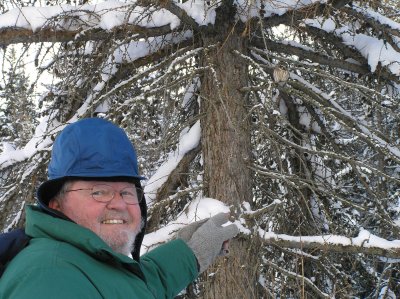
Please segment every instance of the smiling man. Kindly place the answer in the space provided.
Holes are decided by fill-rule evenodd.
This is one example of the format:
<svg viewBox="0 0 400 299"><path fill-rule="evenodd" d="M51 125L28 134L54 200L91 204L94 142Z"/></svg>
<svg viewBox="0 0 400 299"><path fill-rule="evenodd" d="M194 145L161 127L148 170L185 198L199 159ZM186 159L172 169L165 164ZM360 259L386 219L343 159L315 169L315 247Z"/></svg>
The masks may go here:
<svg viewBox="0 0 400 299"><path fill-rule="evenodd" d="M66 182L57 196L49 202L49 207L53 209L61 212L76 223L91 230L107 243L114 251L125 255L129 255L133 249L134 242L136 237L142 228L141 214L139 204L143 197L141 189L133 184L128 182L75 181Z"/></svg>
<svg viewBox="0 0 400 299"><path fill-rule="evenodd" d="M234 224L222 226L227 220L227 215L219 214L211 218L190 224L179 232L176 239L164 244L140 257L140 248L146 227L147 208L141 185L143 177L139 175L135 150L124 131L108 121L98 118L88 118L67 126L55 140L48 169L49 179L40 185L37 194L39 204L27 206L25 232L31 239L28 246L19 253L8 265L0 281L0 298L4 299L89 298L93 299L102 298L116 299L121 298L143 299L154 298L173 298L211 264L220 253L227 241L239 232Z"/></svg>

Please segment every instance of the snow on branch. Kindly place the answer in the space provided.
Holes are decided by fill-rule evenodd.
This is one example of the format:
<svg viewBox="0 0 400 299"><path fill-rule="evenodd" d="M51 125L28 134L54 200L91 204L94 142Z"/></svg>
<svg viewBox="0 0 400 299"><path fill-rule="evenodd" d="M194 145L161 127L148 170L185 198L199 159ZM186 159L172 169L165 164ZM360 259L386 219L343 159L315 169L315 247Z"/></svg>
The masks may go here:
<svg viewBox="0 0 400 299"><path fill-rule="evenodd" d="M108 1L92 5L88 4L76 6L66 5L43 7L28 7L16 8L0 15L0 47L14 43L57 42L65 42L73 40L85 41L105 39L111 35L117 37L129 33L130 35L137 34L142 37L147 36L163 35L175 29L184 24L196 29L214 23L216 18L216 9L222 2L211 5L199 0L193 0L182 3L176 3L172 1L148 1L144 0L127 4L116 1ZM267 25L272 26L282 24L286 20L292 22L295 15L297 21L309 15L309 11L319 14L323 13L327 7L339 8L351 1L335 0L327 1L315 0L299 6L297 1L272 1L264 8ZM236 1L238 6L242 8L238 13L244 21L257 16L261 7L252 7L249 11L247 1Z"/></svg>
<svg viewBox="0 0 400 299"><path fill-rule="evenodd" d="M145 192L147 195L148 205L151 206L156 194L158 189L166 182L169 176L177 166L182 159L184 158L185 154L197 147L200 141L200 136L201 132L200 125L200 121L197 121L191 128L187 128L187 131L182 133L178 146L177 150L169 154L167 161L161 165L161 166L147 182L145 188Z"/></svg>
<svg viewBox="0 0 400 299"><path fill-rule="evenodd" d="M396 76L400 76L400 55L396 50L398 46L393 47L385 38L377 38L361 33L357 33L357 28L355 24L350 24L342 26L338 26L332 18L326 19L309 19L304 22L308 25L321 29L329 34L334 34L342 39L343 44L355 48L368 62L371 72L375 72L380 65L388 68L389 71Z"/></svg>
<svg viewBox="0 0 400 299"><path fill-rule="evenodd" d="M323 1L319 0L315 1L305 1L306 4L302 3L302 1L284 1L280 0L278 1L267 1L273 3L268 3L264 9L266 11L263 17L264 17L264 26L267 28L284 24L289 25L297 22L302 19L310 17L310 14L317 15L322 15L331 8L339 9L353 1L349 0L337 0Z"/></svg>
<svg viewBox="0 0 400 299"><path fill-rule="evenodd" d="M267 132L283 143L298 150L302 152L312 154L330 157L336 159L342 160L351 163L355 165L369 169L373 173L381 175L389 180L393 180L399 183L399 180L386 174L378 169L366 164L361 161L358 161L351 157L338 153L332 151L314 150L311 148L299 145L281 136L274 131L268 128L264 128ZM253 169L259 171L260 171L260 167L259 169Z"/></svg>
<svg viewBox="0 0 400 299"><path fill-rule="evenodd" d="M52 144L52 140L50 136L57 133L64 127L54 121L50 121L46 116L36 129L34 135L28 143L24 147L15 149L16 148L10 148L1 152L0 155L0 170L7 168L21 162L29 160L37 154L43 151L50 151Z"/></svg>
<svg viewBox="0 0 400 299"><path fill-rule="evenodd" d="M91 110L87 107L96 107L104 101L105 99L125 86L130 84L139 77L143 76L143 73L119 83L106 93L103 93L106 87L112 86L112 82L115 77L118 78L117 74L120 69L123 69L124 64L128 64L156 53L159 53L170 44L182 43L192 37L191 31L186 31L178 35L169 34L165 36L157 37L151 37L146 40L133 41L127 44L124 44L115 49L115 50L102 67L101 81L97 83L95 87L88 93L84 102L78 110L72 120L73 121L80 118L88 116ZM142 92L141 97L146 96Z"/></svg>
<svg viewBox="0 0 400 299"><path fill-rule="evenodd" d="M209 198L204 198L200 197L191 201L183 210L177 217L176 219L168 223L168 224L154 232L146 234L143 241L142 248L141 252L144 253L163 243L172 238L177 231L190 223L204 219L220 213L220 212L229 213L229 208L223 203L215 199Z"/></svg>
<svg viewBox="0 0 400 299"><path fill-rule="evenodd" d="M186 24L193 27L194 28L198 28L198 24L196 22L182 7L187 6L187 2L184 4L178 5L172 1L163 1L163 7L165 8L173 14L175 15ZM153 4L157 4L158 1L141 1L144 5L145 6L152 3L152 2L156 2ZM189 1L190 5L191 1Z"/></svg>
<svg viewBox="0 0 400 299"><path fill-rule="evenodd" d="M92 5L87 5L75 6L65 5L45 7L25 7L11 10L4 14L0 15L0 45L2 46L14 43L23 42L63 42L76 39L79 40L95 40L107 38L110 33L120 35L129 32L143 36L151 36L165 34L170 31L179 27L180 21L177 17L165 9L140 7L133 4L126 5L126 3L110 1Z"/></svg>
<svg viewBox="0 0 400 299"><path fill-rule="evenodd" d="M53 30L53 28L43 28L36 32L32 32L32 29L16 28L0 28L0 46L5 46L18 43L27 43L50 42L52 43L74 41L91 41L104 40L111 37L117 39L126 37L127 35L134 36L138 39L145 37L157 36L166 34L171 32L170 26L168 25L155 28L146 28L134 25L122 25L118 27L115 27L111 30L107 30L100 28L93 28L85 30Z"/></svg>
<svg viewBox="0 0 400 299"><path fill-rule="evenodd" d="M357 236L352 238L344 236L331 234L318 236L293 236L271 232L270 233L258 227L257 232L259 237L263 239L264 244L277 246L285 248L320 250L329 252L348 253L360 253L374 255L389 258L400 258L400 240L387 240L377 236L362 228ZM172 237L176 231L188 224L211 216L221 212L229 212L229 208L219 201L215 199L199 197L188 204L181 214L174 220L156 231L146 235L143 245L145 251L146 251L164 242ZM251 233L247 227L248 212L242 215L244 218L234 221L243 235L248 235ZM277 202L271 205L273 206L281 203Z"/></svg>
<svg viewBox="0 0 400 299"><path fill-rule="evenodd" d="M346 12L357 17L361 15L365 22L376 32L384 38L385 42L387 42L399 53L400 49L396 41L397 38L400 37L400 24L377 12L370 10L372 9L358 7L357 5L353 5L352 10L348 9Z"/></svg>
<svg viewBox="0 0 400 299"><path fill-rule="evenodd" d="M391 241L384 239L372 234L365 229L361 229L357 237L351 238L343 236L335 235L309 236L291 236L284 234L277 234L273 232L267 232L259 228L258 231L259 236L268 244L271 244L282 247L302 249L309 249L345 253L361 253L381 256L389 258L400 258L400 240L393 240Z"/></svg>
<svg viewBox="0 0 400 299"><path fill-rule="evenodd" d="M359 64L346 61L332 57L326 55L321 53L315 52L314 50L308 49L301 45L297 45L292 42L277 42L269 39L265 39L268 45L268 50L278 52L284 49L286 53L300 57L301 61L305 61L309 60L313 62L321 65L325 65L346 70L352 72L361 74L365 74L369 73L369 69L364 65ZM283 60L282 58L274 55L273 52L266 52L265 50L261 50L264 46L263 42L265 42L260 38L254 38L251 42L251 44L259 48L251 48L252 52L264 55L274 56L275 58Z"/></svg>

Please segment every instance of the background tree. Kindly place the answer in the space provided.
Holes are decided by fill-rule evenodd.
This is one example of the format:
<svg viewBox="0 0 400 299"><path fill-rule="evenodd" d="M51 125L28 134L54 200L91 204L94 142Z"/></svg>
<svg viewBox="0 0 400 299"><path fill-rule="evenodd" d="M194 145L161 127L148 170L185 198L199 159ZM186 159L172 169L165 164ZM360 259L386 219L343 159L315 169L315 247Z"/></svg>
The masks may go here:
<svg viewBox="0 0 400 299"><path fill-rule="evenodd" d="M0 44L4 47L13 43L43 43L36 55L38 74L50 72L53 76L47 92L39 99L43 120L26 147L0 155L0 170L3 175L0 202L0 224L5 229L22 224L21 211L25 203L33 202L33 190L45 177L44 171L53 138L65 123L82 117L95 116L109 118L127 129L139 152L141 169L150 178L145 183L150 208L149 237L158 235L195 207L204 207L205 197L216 198L227 206L243 232L232 245L232 254L189 288L182 298L212 298L323 297L394 298L400 294L398 285L400 249L399 240L399 85L400 63L398 5L396 1L223 1L200 1L180 3L171 1L107 2L96 5L63 6L40 10L40 20L32 7L0 14ZM218 203L214 201L206 207L217 209ZM148 240L144 249L156 245ZM64 2L55 1L45 5L56 5Z"/></svg>
<svg viewBox="0 0 400 299"><path fill-rule="evenodd" d="M3 139L6 137L12 142L12 146L22 146L32 137L35 125L37 124L35 109L35 105L30 94L30 88L29 79L26 73L24 62L19 55L14 47L10 47L8 53L4 57L3 66L8 65L8 70L2 73L2 78L0 94L1 108L1 121L0 125Z"/></svg>

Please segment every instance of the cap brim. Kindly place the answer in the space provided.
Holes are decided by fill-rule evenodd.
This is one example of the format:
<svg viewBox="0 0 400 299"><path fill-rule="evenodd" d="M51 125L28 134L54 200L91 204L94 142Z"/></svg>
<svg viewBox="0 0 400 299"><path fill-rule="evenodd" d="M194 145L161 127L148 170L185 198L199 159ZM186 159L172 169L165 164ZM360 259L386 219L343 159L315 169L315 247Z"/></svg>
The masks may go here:
<svg viewBox="0 0 400 299"><path fill-rule="evenodd" d="M49 201L56 196L59 191L62 187L64 183L68 178L64 177L62 178L45 181L39 187L37 191L37 197L40 202L46 206L48 206Z"/></svg>

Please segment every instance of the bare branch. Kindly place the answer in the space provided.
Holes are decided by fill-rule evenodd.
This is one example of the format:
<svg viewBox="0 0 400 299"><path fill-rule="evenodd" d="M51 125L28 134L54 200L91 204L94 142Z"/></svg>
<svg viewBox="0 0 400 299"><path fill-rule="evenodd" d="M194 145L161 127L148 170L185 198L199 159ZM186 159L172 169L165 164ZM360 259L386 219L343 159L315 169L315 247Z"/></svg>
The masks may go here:
<svg viewBox="0 0 400 299"><path fill-rule="evenodd" d="M269 261L265 260L264 262L275 269L289 277L290 277L305 283L306 284L311 287L312 290L321 298L331 298L333 297L323 292L309 279L305 277L296 273L287 270L282 268L279 266Z"/></svg>
<svg viewBox="0 0 400 299"><path fill-rule="evenodd" d="M288 55L295 55L304 60L308 60L312 62L337 68L364 75L370 72L367 64L363 65L347 62L343 60L332 57L319 53L311 51L308 51L303 48L297 47L289 44L285 44L280 42L276 42L266 38L268 50L273 52L284 53ZM264 48L264 39L259 38L251 40L253 45L260 49ZM252 49L256 51L261 51L258 49L254 48Z"/></svg>

